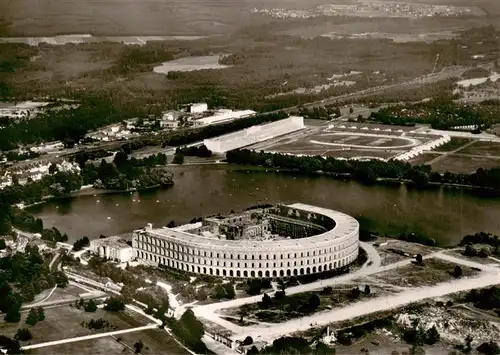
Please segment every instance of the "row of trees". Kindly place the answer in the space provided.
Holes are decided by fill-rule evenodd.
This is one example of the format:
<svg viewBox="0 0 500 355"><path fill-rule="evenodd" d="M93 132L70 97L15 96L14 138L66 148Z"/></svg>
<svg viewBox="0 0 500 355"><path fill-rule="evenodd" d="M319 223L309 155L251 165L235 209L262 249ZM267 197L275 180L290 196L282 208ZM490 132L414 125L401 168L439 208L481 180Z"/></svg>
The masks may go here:
<svg viewBox="0 0 500 355"><path fill-rule="evenodd" d="M429 183L442 184L455 184L471 186L482 188L500 190L500 169L496 168L490 169L479 169L473 174L446 173L442 175L432 171L429 166L413 166L409 163L391 160L387 162L378 160L361 161L355 160L343 160L330 157L325 158L320 156L298 156L275 153L258 152L245 149L229 151L226 156L228 163L286 169L310 174L322 172L335 176L350 178L363 183L372 184L381 181L402 181L409 182L418 187L426 187Z"/></svg>

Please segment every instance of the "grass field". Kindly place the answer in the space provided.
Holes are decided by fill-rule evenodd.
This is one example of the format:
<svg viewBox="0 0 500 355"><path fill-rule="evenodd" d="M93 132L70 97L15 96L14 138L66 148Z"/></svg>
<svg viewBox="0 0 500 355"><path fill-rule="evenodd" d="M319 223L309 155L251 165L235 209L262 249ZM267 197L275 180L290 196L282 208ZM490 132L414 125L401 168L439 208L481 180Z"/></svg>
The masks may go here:
<svg viewBox="0 0 500 355"><path fill-rule="evenodd" d="M464 155L456 154L451 154L431 165L432 169L438 172L445 172L447 171L455 173L471 173L475 171L480 168L487 169L496 168L500 167L500 159L496 158L486 157L473 157Z"/></svg>
<svg viewBox="0 0 500 355"><path fill-rule="evenodd" d="M408 161L413 165L422 165L440 156L440 154L426 153L424 153L420 155Z"/></svg>
<svg viewBox="0 0 500 355"><path fill-rule="evenodd" d="M500 157L500 143L477 141L470 145L464 149L459 151L460 154L480 155L486 157Z"/></svg>
<svg viewBox="0 0 500 355"><path fill-rule="evenodd" d="M43 348L35 349L25 352L28 354L38 354L43 355L47 354L56 355L79 354L105 355L124 354L134 354L134 344L140 341L145 345L140 354L151 355L165 354L172 355L188 355L190 353L182 347L170 336L165 331L157 329L152 329L138 332L123 334L116 337L107 337L73 343L71 343Z"/></svg>
<svg viewBox="0 0 500 355"><path fill-rule="evenodd" d="M13 337L18 329L22 327L27 327L33 335L33 339L21 345L33 344L88 335L97 331L92 331L87 328L80 325L82 321L88 322L92 319L97 319L102 318L108 321L112 327L98 331L101 332L126 329L148 324L151 322L145 318L140 318L135 314L131 314L127 311L119 313L108 312L98 308L97 312L89 313L79 310L68 305L64 305L51 308L45 308L45 320L40 322L33 326L24 325L24 320L29 312L23 312L20 324L0 322L0 333L6 336Z"/></svg>
<svg viewBox="0 0 500 355"><path fill-rule="evenodd" d="M436 148L435 151L446 152L448 152L456 150L464 146L472 141L472 139L452 137L451 140L443 145Z"/></svg>
<svg viewBox="0 0 500 355"><path fill-rule="evenodd" d="M352 134L330 133L325 133L323 134L315 135L307 138L317 141L329 143L333 143L349 145L358 145L368 147L366 148L373 147L375 148L380 147L387 148L405 146L412 146L412 141L405 139L396 137L376 136L359 136Z"/></svg>
<svg viewBox="0 0 500 355"><path fill-rule="evenodd" d="M138 332L128 333L113 337L105 337L88 341L77 342L26 351L27 354L35 354L43 355L47 354L56 355L81 354L103 355L126 354L134 354L134 344L140 341L145 345L140 354L151 355L165 354L172 355L189 355L190 353L175 342L175 340L164 331L157 329Z"/></svg>
<svg viewBox="0 0 500 355"><path fill-rule="evenodd" d="M431 259L424 260L423 266L413 263L405 267L399 268L395 270L388 271L373 275L371 278L372 279L398 286L405 287L417 287L429 285L433 285L451 280L455 278L452 274L456 264L437 259ZM461 277L473 276L478 272L468 267L462 266L463 276Z"/></svg>

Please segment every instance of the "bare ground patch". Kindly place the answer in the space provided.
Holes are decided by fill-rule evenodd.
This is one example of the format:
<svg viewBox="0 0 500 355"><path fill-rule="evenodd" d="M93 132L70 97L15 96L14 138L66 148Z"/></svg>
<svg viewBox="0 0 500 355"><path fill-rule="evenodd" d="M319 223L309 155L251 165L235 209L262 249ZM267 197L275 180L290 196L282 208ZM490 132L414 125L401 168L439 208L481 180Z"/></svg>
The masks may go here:
<svg viewBox="0 0 500 355"><path fill-rule="evenodd" d="M440 160L436 162L431 165L432 169L438 172L444 172L448 171L454 173L471 173L475 171L480 168L488 169L500 167L500 159L495 158L481 157L471 156L456 154L451 154Z"/></svg>
<svg viewBox="0 0 500 355"><path fill-rule="evenodd" d="M2 321L0 324L0 332L5 336L13 337L20 327L27 327L33 335L33 339L21 345L33 344L88 335L97 332L103 332L115 330L121 330L148 324L148 320L126 311L119 313L114 313L99 309L95 312L85 312L69 306L68 304L63 306L45 308L45 320L40 322L33 326L24 325L24 321L28 313L23 311L22 316L21 323L7 323ZM93 319L98 320L100 317L110 322L111 327L97 331L93 331L81 325L83 321L87 322Z"/></svg>
<svg viewBox="0 0 500 355"><path fill-rule="evenodd" d="M429 285L433 285L451 280L455 278L452 274L456 265L456 264L437 259L430 259L424 260L423 265L417 265L415 262L407 266L373 275L371 278L393 285L404 287L417 287ZM463 277L472 276L478 273L471 268L463 266L462 265Z"/></svg>

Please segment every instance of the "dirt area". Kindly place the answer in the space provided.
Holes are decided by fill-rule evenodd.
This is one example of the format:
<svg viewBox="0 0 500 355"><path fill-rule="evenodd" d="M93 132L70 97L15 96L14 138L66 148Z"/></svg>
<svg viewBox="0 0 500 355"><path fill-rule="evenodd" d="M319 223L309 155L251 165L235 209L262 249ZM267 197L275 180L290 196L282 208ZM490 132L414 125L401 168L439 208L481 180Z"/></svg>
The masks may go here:
<svg viewBox="0 0 500 355"><path fill-rule="evenodd" d="M482 258L477 256L475 257L471 257L462 255L462 250L449 250L445 252L445 253L458 258L461 258L465 260L471 260L478 263L488 265L498 266L500 263L490 258Z"/></svg>
<svg viewBox="0 0 500 355"><path fill-rule="evenodd" d="M325 152L322 156L349 158L361 158L359 157L368 158L373 158L371 157L387 159L397 154L397 152L386 150L358 150L354 149L342 150L336 150L332 149Z"/></svg>
<svg viewBox="0 0 500 355"><path fill-rule="evenodd" d="M458 154L451 154L431 165L432 169L438 172L443 173L447 171L454 173L471 173L475 171L480 168L487 169L496 168L500 167L500 159L496 158L486 157L482 157L470 156Z"/></svg>
<svg viewBox="0 0 500 355"><path fill-rule="evenodd" d="M420 254L424 256L442 249L428 246L416 243L412 243L395 239L380 238L376 240L378 245L377 250L381 257L381 264L386 265L406 259L411 258L395 253L389 249L394 249L402 252L407 253L412 256L415 255Z"/></svg>
<svg viewBox="0 0 500 355"><path fill-rule="evenodd" d="M91 330L81 325L83 321L87 322L93 319L97 319L102 318L108 321L112 327L97 331L98 332L104 332L108 331L126 329L148 324L150 321L136 314L132 314L127 311L118 313L114 313L99 309L96 312L90 313L79 310L68 305L53 307L48 307L44 309L46 319L33 326L28 326L23 323L29 311L22 312L22 316L21 323L6 323L2 321L0 324L0 333L12 338L20 327L27 327L33 335L33 339L21 345L33 344L70 338L92 334L96 332Z"/></svg>
<svg viewBox="0 0 500 355"><path fill-rule="evenodd" d="M410 355L411 346L401 341L398 337L391 334L390 332L382 330L376 330L356 342L350 346L336 345L336 354L343 355L361 354L363 353L373 355L387 355L391 354L406 355ZM438 345L424 347L425 354L432 355L448 355L450 350L447 346L438 344ZM363 351L360 349L365 349L368 351Z"/></svg>
<svg viewBox="0 0 500 355"><path fill-rule="evenodd" d="M66 288L58 288L51 294L50 298L47 299L43 302L50 302L70 300L75 300L79 299L81 294L87 293L87 291L81 288L69 284ZM32 303L40 302L46 298L50 294L51 289L49 289L36 296L34 301Z"/></svg>
<svg viewBox="0 0 500 355"><path fill-rule="evenodd" d="M223 311L229 321L239 324L240 318L243 312L245 312L244 321L251 322L281 323L291 319L298 318L311 314L335 308L339 308L353 302L368 298L381 297L395 291L389 287L381 287L372 283L369 285L370 291L369 295L364 293L365 284L354 285L354 284L333 286L331 290L327 291L322 289L310 292L288 295L283 299L278 300L273 298L272 304L269 307L263 308L257 304L246 305L242 307L227 309ZM320 303L314 311L307 307L307 306L312 295L316 295L320 298ZM353 296L353 290L357 286L361 291L359 296Z"/></svg>
<svg viewBox="0 0 500 355"><path fill-rule="evenodd" d="M117 336L100 338L87 341L72 343L44 348L36 349L26 352L28 354L47 354L49 350L52 355L81 354L83 349L86 354L106 355L123 354L134 354L134 344L140 341L145 345L140 354L153 355L161 354L182 355L191 354L174 341L174 339L163 331L158 329L123 334Z"/></svg>
<svg viewBox="0 0 500 355"><path fill-rule="evenodd" d="M417 265L416 263L394 270L388 271L373 275L368 279L383 282L393 285L404 287L417 287L429 285L433 285L454 279L453 273L456 264L432 258L430 259L424 260L423 265ZM477 274L477 272L471 268L463 266L462 265L463 277L471 276Z"/></svg>
<svg viewBox="0 0 500 355"><path fill-rule="evenodd" d="M472 141L471 139L466 138L462 138L452 137L450 141L441 146L437 147L434 151L447 152L454 151L464 146Z"/></svg>
<svg viewBox="0 0 500 355"><path fill-rule="evenodd" d="M297 154L320 155L341 158L373 157L387 159L405 150L400 148L407 146L409 150L413 144L412 141L399 137L399 134L392 137L382 136L378 136L374 129L381 130L388 126L376 125L359 125L360 128L368 126L373 131L370 131L371 136L356 135L334 129L326 129L319 133L315 133L298 138L294 140L281 141L274 145L267 146L266 150L270 151ZM349 145L358 145L366 148L349 147ZM324 142L324 145L318 142ZM331 145L332 143L339 145Z"/></svg>
<svg viewBox="0 0 500 355"><path fill-rule="evenodd" d="M409 160L410 164L415 165L421 165L425 164L438 157L441 154L431 153L424 153L414 158Z"/></svg>
<svg viewBox="0 0 500 355"><path fill-rule="evenodd" d="M387 148L403 146L412 145L411 141L406 139L395 137L391 137L379 136L381 137L373 136L358 136L354 134L330 133L321 133L323 134L314 135L308 138L319 142L332 143L350 145L359 145L369 147L383 147Z"/></svg>
<svg viewBox="0 0 500 355"><path fill-rule="evenodd" d="M500 143L476 141L471 145L462 150L460 150L460 154L480 155L486 157L500 157Z"/></svg>

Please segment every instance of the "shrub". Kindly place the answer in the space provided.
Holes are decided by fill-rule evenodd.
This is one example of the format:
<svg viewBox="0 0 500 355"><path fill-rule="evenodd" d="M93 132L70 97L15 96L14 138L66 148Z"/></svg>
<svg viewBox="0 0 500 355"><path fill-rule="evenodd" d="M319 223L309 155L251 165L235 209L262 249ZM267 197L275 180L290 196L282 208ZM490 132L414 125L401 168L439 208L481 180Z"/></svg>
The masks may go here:
<svg viewBox="0 0 500 355"><path fill-rule="evenodd" d="M106 299L104 308L109 311L116 312L123 311L125 308L125 304L122 298L113 296Z"/></svg>
<svg viewBox="0 0 500 355"><path fill-rule="evenodd" d="M29 330L25 328L20 328L22 329L18 329L14 338L17 340L22 341L27 341L32 339L32 335L30 331Z"/></svg>
<svg viewBox="0 0 500 355"><path fill-rule="evenodd" d="M246 346L254 344L253 343L253 338L249 336L247 336L242 343L242 345Z"/></svg>

